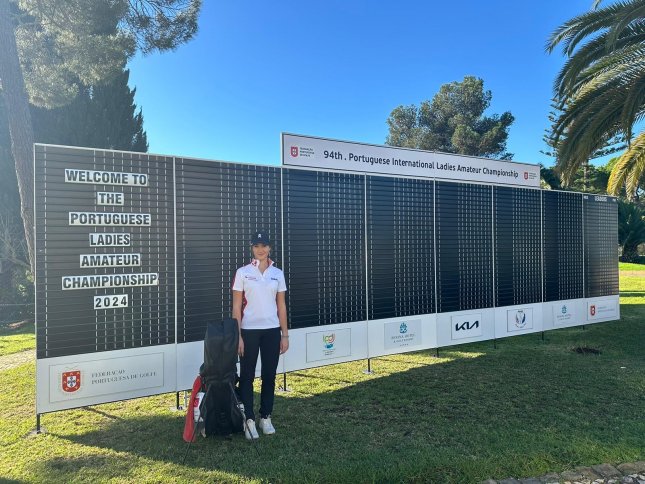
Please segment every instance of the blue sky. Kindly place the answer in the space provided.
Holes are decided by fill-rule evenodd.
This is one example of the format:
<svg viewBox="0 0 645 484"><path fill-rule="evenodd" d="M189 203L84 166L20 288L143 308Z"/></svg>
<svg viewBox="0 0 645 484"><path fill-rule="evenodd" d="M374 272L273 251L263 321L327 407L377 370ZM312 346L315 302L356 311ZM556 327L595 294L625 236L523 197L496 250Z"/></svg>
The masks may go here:
<svg viewBox="0 0 645 484"><path fill-rule="evenodd" d="M494 97L487 114L511 111L516 119L510 130L508 149L517 161L552 165L553 160L541 154L552 92L553 79L565 60L559 52L549 55L543 50L548 37L559 24L590 9L592 0L496 1L479 2L463 0L439 1L399 0L395 2L356 0L313 2L302 1L264 2L220 2L205 0L199 23L199 32L194 40L173 52L131 59L130 85L137 88L136 102L142 108L151 152L231 161L280 164L280 132L287 132L383 145L387 132L386 118L397 105L417 104L432 97L443 83L462 80L465 75L480 76Z"/></svg>

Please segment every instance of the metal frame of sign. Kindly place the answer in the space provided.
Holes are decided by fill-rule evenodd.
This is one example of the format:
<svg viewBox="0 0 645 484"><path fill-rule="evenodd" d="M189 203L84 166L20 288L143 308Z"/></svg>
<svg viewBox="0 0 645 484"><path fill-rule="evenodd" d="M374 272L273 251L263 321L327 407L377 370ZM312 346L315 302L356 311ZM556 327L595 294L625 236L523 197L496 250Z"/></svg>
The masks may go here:
<svg viewBox="0 0 645 484"><path fill-rule="evenodd" d="M42 345L47 344L58 331L70 331L60 327L48 327L48 321L53 317L52 310L53 306L44 301L42 290L50 290L46 284L60 285L60 280L52 282L51 265L45 270L40 260L56 243L55 231L50 233L46 244L38 235L39 230L35 230L37 255L35 291L36 295L37 370L36 374L37 400L36 410L37 414L161 393L180 391L191 387L200 364L203 345L202 339L193 334L185 335L187 318L182 319L184 335L180 339L178 323L181 302L182 314L186 311L185 298L199 286L197 281L208 280L208 274L187 282L187 271L195 271L194 264L187 269L186 261L192 257L189 252L179 253L179 247L186 247L187 234L178 229L185 230L191 222L196 237L200 237L199 247L195 246L194 250L210 246L208 234L217 234L231 253L230 267L234 267L245 253L249 229L255 222L247 215L253 211L253 193L269 177L277 188L279 199L275 208L280 215L280 223L275 226L280 256L279 265L288 277L291 263L302 258L303 250L296 244L306 244L300 235L291 241L287 228L289 222L288 218L295 203L298 210L303 209L305 214L315 213L318 220L329 225L316 226L315 230L322 230L330 241L339 236L333 222L342 219L343 210L360 210L351 216L359 218L362 224L357 233L361 234L358 240L350 238L346 245L353 245L357 252L352 252L352 247L346 247L343 257L347 257L346 262L338 263L339 271L357 257L363 268L363 280L353 284L362 286L359 295L360 301L347 301L348 312L358 303L364 306L365 317L359 320L350 320L334 323L337 308L331 307L325 310L325 317L314 324L290 328L290 351L281 357L277 371L285 372L390 354L433 348L510 336L566 327L619 319L620 313L617 286L617 266L611 274L593 273L602 286L601 293L587 298L585 279L587 275L585 267L581 268L583 296L570 299L546 301L544 291L545 250L544 217L544 199L546 192L534 187L521 187L504 184L493 184L475 181L455 181L430 179L423 177L377 173L351 173L352 179L357 178L362 192L360 203L350 206L335 202L336 195L349 196L347 185L334 185L334 180L348 179L346 172L332 169L258 165L166 156L39 144L35 146L34 159L35 187L47 177L37 162L38 153L68 153L96 158L98 153L108 159L121 157L133 162L140 159L150 160L161 159L172 169L171 184L166 195L167 202L172 203L172 213L168 213L166 219L172 226L172 234L168 233L167 241L173 246L172 262L173 268L165 277L172 276L172 286L165 290L172 294L173 303L174 335L170 335L167 343L156 344L151 341L135 340L129 347L119 346L112 349L96 344L96 351L50 353L43 350ZM413 204L404 214L388 212L388 203L396 204L409 185L421 190L418 180L424 180L425 186L432 187L432 222L431 226L433 243L431 248L434 313L421 313L411 308L424 306L410 298L412 306L404 306L393 317L370 319L370 275L370 245L368 235L370 221L380 217L384 220L389 220L390 215L397 217L397 227L405 227L406 220L420 216L422 209L416 209ZM448 223L449 230L458 230L454 222L438 220L437 203L437 187L440 182L446 188L456 189L456 193L483 193L490 202L490 237L491 291L492 305L482 308L465 305L462 309L439 312L439 264L443 251L437 244L437 230L441 223ZM541 285L539 301L523 303L495 308L495 252L496 248L495 233L496 214L494 216L496 187L509 187L519 190L538 190L540 194L539 211L540 228L539 232L540 242L539 260ZM226 206L205 205L199 209L199 214L184 213L192 202L186 198L192 188L191 181L183 174L178 178L179 165L196 171L192 179L204 184L199 170L213 170L224 185L228 179L234 180L241 193L240 200L234 198L228 201ZM613 234L597 243L606 244L594 252L586 250L584 235L585 214L584 207L586 203L613 203L614 198L567 192L556 193L571 193L563 198L580 197L582 210L580 217L580 231L581 250L588 258L611 247ZM143 261L141 266L124 268L125 274L140 273L154 273L144 263L150 258L142 246L142 242L133 236L130 246L105 246L110 254L121 253L121 249L140 254ZM63 211L86 210L121 210L125 213L137 213L134 209L128 206L128 195L133 193L131 187L119 185L117 190L124 193L125 205L88 207L65 206ZM392 191L375 201L381 208L386 207L385 211L369 212L376 209L370 204L368 191L372 182L382 180L382 186L393 185ZM419 261L419 256L404 253L420 240L412 239L400 248L403 252L394 263L406 267ZM39 198L42 194L35 190L34 201L35 223L52 208L42 204ZM324 186L316 188L320 201L312 202L306 198L313 196L306 189L307 179L320 180ZM71 248L71 252L84 250L71 256L78 263L80 253L97 253L96 248L88 246L88 235L80 230L85 249ZM305 185L290 196L288 192L292 177L302 175ZM472 261L478 252L467 253L477 242L471 237L464 242L463 251ZM226 226L213 226L209 211L219 210L220 221L226 219ZM511 218L515 232L522 235L524 228L515 213ZM137 299L131 296L122 300L129 306L137 305ZM155 176L147 176L147 186L155 190ZM96 291L82 291L87 297L89 307ZM199 224L204 222L204 217L211 222L209 229L202 231ZM301 289L297 283L288 284L292 295ZM230 284L228 280L212 284L225 284L226 288L222 289L221 294L226 295ZM129 294L127 288L114 288L121 297ZM610 209L603 216L607 215L605 222L613 223L613 215ZM217 311L225 313L228 303L224 300ZM84 271L77 268L68 270L69 275L80 274ZM251 173L255 184L246 182L245 173ZM124 229L115 227L114 233L130 232L130 227ZM565 285L570 275L557 273ZM315 286L325 294L331 294L328 287ZM105 267L109 274L119 273L115 267ZM566 228L557 227L556 233L567 235ZM472 274L463 285L462 290L472 283ZM95 189L104 192L108 191L100 183ZM472 220L476 218L472 211L464 220ZM230 251L239 245L242 255ZM115 164L113 171L129 172L121 168ZM93 184L83 184L86 190L92 190ZM66 163L58 160L57 171ZM521 249L527 253L532 249L527 245ZM55 187L58 182L50 180L50 187ZM300 228L300 234L307 234L307 229ZM602 267L612 269L604 260ZM409 284L409 280L402 280L401 285ZM200 312L206 306L200 301ZM588 197L602 198L595 202ZM384 274L390 270L386 263ZM180 204L183 208L180 215L178 208ZM276 192L272 192L267 196L274 197ZM128 323L124 320L122 326L126 327ZM91 193L82 193L87 198ZM152 217L152 226L157 221ZM224 272L218 277L225 278ZM208 318L216 318L212 313ZM116 306L115 311L123 309ZM220 198L225 199L225 193ZM244 219L237 221L240 216Z"/></svg>

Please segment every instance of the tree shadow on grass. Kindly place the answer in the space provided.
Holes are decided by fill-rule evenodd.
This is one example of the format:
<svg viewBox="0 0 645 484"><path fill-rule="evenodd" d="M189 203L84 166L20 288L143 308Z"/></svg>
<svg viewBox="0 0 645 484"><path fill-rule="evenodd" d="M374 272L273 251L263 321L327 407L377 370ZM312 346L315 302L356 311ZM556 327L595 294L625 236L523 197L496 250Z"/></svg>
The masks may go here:
<svg viewBox="0 0 645 484"><path fill-rule="evenodd" d="M80 435L60 434L56 436L84 446L104 448L120 454L104 456L104 478L124 476L110 473L123 462L150 461L172 466L171 475L208 480L259 479L273 481L412 481L471 482L485 479L537 475L581 465L642 459L645 450L641 439L645 431L643 400L632 398L643 383L642 372L621 373L619 364L626 361L637 370L644 365L629 324L623 324L601 355L580 355L571 351L571 330L553 336L551 348L529 337L502 345L498 350L484 350L478 345L479 357L460 358L449 349L441 350L455 359L365 380L339 389L311 395L299 392L300 384L306 392L309 378L290 378L291 395L277 396L274 420L278 434L261 437L258 443L259 456L241 434L229 440L221 438L198 439L182 466L186 444L181 439L183 415L142 416L102 422L101 429ZM613 333L595 327L584 335L591 345ZM57 459L39 463L43 472L56 472ZM389 356L387 364L402 363ZM415 361L411 354L402 359ZM347 380L338 378L339 386Z"/></svg>
<svg viewBox="0 0 645 484"><path fill-rule="evenodd" d="M35 475L40 476L44 482L68 482L72 481L79 482L98 482L105 481L107 476L118 481L127 482L138 464L136 457L128 457L97 455L84 455L78 456L54 457L42 464L42 474L36 471Z"/></svg>

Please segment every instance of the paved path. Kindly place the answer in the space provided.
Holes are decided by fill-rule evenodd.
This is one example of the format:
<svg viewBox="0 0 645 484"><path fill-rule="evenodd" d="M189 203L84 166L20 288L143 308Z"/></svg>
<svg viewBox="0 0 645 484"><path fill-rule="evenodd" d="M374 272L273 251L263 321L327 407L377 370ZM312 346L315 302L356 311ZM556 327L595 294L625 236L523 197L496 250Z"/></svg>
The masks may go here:
<svg viewBox="0 0 645 484"><path fill-rule="evenodd" d="M490 479L481 484L645 484L645 461L637 461L639 462L624 463L615 467L609 464L602 464L589 467L578 467L571 471L566 471L560 474L552 473L539 477L522 479L508 478L497 481Z"/></svg>
<svg viewBox="0 0 645 484"><path fill-rule="evenodd" d="M645 271L620 271L619 274L620 277L627 276L645 277Z"/></svg>
<svg viewBox="0 0 645 484"><path fill-rule="evenodd" d="M28 350L3 356L0 356L0 371L3 371L11 369L27 363L35 361L35 349L30 349L32 350Z"/></svg>

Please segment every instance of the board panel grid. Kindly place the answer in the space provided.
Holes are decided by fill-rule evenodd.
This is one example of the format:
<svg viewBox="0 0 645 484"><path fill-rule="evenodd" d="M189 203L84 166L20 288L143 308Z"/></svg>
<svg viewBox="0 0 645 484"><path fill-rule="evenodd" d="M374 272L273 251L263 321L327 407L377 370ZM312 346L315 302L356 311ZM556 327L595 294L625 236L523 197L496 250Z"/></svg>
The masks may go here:
<svg viewBox="0 0 645 484"><path fill-rule="evenodd" d="M253 231L262 230L268 233L272 241L271 256L277 267L281 267L281 202L280 169L275 167L236 164L187 159L176 159L177 185L178 308L177 323L178 343L203 340L208 322L221 320L232 315L232 283L236 270L251 261L250 239Z"/></svg>
<svg viewBox="0 0 645 484"><path fill-rule="evenodd" d="M287 294L290 328L298 328L366 320L364 246L364 177L359 175L288 169L283 169L284 223L284 238L290 241L285 252L285 275L288 289Z"/></svg>
<svg viewBox="0 0 645 484"><path fill-rule="evenodd" d="M174 210L172 197L167 195L173 192L172 158L144 154L35 145L36 301L36 331L37 359L167 344L175 342L174 313ZM138 286L66 290L61 289L63 276L157 273L159 280L158 286ZM65 169L135 173L148 175L148 186L126 186L65 182ZM73 211L107 213L146 213L151 215L151 226L94 226L69 224L69 213ZM80 255L113 254L128 254L141 253L140 265L135 267L81 267ZM90 247L89 233L108 234L116 233L130 233L130 245L125 247ZM128 306L108 309L94 309L94 295L128 295ZM106 206L97 204L97 192L123 193L123 206Z"/></svg>
<svg viewBox="0 0 645 484"><path fill-rule="evenodd" d="M542 192L543 230L543 293L545 302L573 299L584 297L583 275L582 194L547 190Z"/></svg>
<svg viewBox="0 0 645 484"><path fill-rule="evenodd" d="M367 223L369 320L435 313L434 257L434 190L432 181L402 178L367 176Z"/></svg>
<svg viewBox="0 0 645 484"><path fill-rule="evenodd" d="M495 307L540 303L542 299L541 229L541 198L540 191L536 190L508 187L494 187L494 211L495 283Z"/></svg>
<svg viewBox="0 0 645 484"><path fill-rule="evenodd" d="M436 186L437 272L438 313L493 307L493 267L492 228L492 190L490 186L444 182L437 181Z"/></svg>
<svg viewBox="0 0 645 484"><path fill-rule="evenodd" d="M618 253L618 203L616 198L602 196L584 195L583 202L585 237L584 242L585 294L587 298L619 294L619 278L617 257Z"/></svg>

